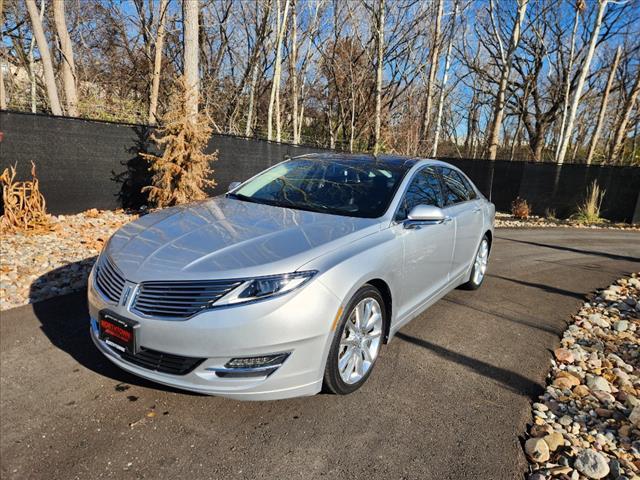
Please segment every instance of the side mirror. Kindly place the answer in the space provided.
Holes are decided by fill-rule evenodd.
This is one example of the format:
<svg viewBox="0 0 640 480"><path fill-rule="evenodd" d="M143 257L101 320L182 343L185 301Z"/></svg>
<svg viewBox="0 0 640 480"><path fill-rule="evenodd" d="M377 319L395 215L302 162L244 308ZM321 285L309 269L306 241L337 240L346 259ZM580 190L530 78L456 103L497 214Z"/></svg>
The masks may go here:
<svg viewBox="0 0 640 480"><path fill-rule="evenodd" d="M446 216L441 208L431 205L420 204L412 208L408 215L407 219L404 223L405 228L412 229L420 228L421 226L438 224L450 222L451 218Z"/></svg>
<svg viewBox="0 0 640 480"><path fill-rule="evenodd" d="M228 191L231 191L235 189L239 186L240 186L242 182L234 181L229 184Z"/></svg>

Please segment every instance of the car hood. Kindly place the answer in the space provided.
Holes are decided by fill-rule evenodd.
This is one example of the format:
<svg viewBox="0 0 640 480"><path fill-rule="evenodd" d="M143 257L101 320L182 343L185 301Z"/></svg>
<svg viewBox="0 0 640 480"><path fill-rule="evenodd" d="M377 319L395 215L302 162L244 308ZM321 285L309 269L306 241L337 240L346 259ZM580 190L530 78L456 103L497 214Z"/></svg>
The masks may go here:
<svg viewBox="0 0 640 480"><path fill-rule="evenodd" d="M109 241L107 251L110 258L127 279L134 282L149 280L183 280L251 277L292 272L311 260L380 229L380 220L340 216L276 207L242 201L222 196L186 206L170 208L146 215L118 230Z"/></svg>

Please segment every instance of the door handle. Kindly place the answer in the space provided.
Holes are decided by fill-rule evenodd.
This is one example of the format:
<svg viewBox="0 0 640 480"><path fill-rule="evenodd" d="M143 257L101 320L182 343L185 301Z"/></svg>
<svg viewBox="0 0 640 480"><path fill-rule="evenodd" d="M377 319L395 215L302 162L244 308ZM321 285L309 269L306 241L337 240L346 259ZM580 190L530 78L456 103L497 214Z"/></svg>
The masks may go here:
<svg viewBox="0 0 640 480"><path fill-rule="evenodd" d="M481 212L481 208L479 207L474 209L473 208L473 213L477 213Z"/></svg>
<svg viewBox="0 0 640 480"><path fill-rule="evenodd" d="M443 219L442 223L449 223L453 220L452 217L448 216L447 216Z"/></svg>

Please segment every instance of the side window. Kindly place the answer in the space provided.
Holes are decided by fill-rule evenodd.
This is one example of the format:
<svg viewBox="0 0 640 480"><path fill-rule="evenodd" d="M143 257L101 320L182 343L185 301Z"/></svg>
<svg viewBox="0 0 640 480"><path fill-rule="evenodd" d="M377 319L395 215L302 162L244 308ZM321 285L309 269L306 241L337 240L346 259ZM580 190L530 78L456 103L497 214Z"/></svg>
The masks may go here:
<svg viewBox="0 0 640 480"><path fill-rule="evenodd" d="M443 208L444 204L444 198L441 191L440 183L433 169L427 166L416 174L404 195L395 218L396 221L401 221L406 219L411 209L420 204L433 205Z"/></svg>
<svg viewBox="0 0 640 480"><path fill-rule="evenodd" d="M467 191L469 200L473 200L477 198L478 198L478 196L475 189L471 183L465 176L458 173L458 174L461 178L464 184Z"/></svg>
<svg viewBox="0 0 640 480"><path fill-rule="evenodd" d="M446 204L449 205L466 201L475 198L475 192L467 186L466 179L456 171L446 167L441 167L442 177L444 181Z"/></svg>

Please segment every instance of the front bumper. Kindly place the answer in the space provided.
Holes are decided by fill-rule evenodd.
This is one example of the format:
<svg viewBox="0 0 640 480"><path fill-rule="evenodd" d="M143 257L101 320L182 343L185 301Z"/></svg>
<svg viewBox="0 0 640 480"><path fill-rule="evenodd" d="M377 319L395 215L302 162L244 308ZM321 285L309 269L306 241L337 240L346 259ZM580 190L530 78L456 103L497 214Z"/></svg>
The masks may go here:
<svg viewBox="0 0 640 480"><path fill-rule="evenodd" d="M95 290L93 272L89 280L88 296L91 319L91 336L98 349L110 360L123 369L141 377L169 386L195 392L244 400L269 400L316 394L321 389L326 357L333 337L332 325L341 301L319 281L313 281L299 290L283 296L255 303L212 309L183 321L144 318L129 310L127 306L110 304ZM194 370L184 375L173 375L142 367L126 360L119 351L98 338L97 318L104 309L140 323L136 331L138 346L179 356L205 358ZM232 358L267 355L288 352L288 357L277 370L264 375L239 377L223 375L219 373Z"/></svg>

